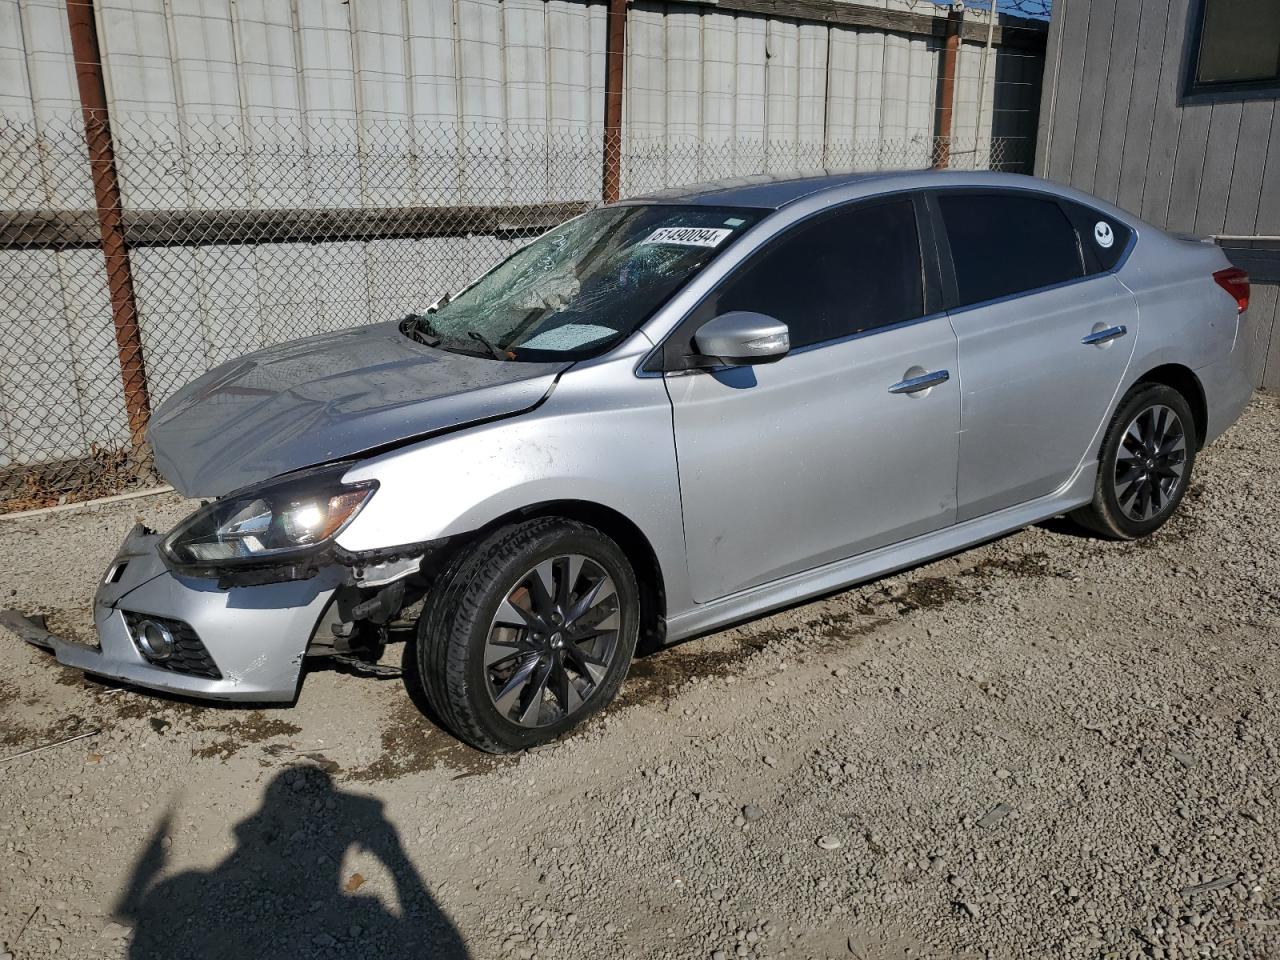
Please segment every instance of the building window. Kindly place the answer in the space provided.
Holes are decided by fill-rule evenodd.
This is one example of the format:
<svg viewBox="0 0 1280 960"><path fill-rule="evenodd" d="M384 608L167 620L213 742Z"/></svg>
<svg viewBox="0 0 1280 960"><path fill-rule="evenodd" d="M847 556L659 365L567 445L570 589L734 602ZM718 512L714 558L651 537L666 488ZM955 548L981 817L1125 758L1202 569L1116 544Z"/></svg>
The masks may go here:
<svg viewBox="0 0 1280 960"><path fill-rule="evenodd" d="M1250 94L1280 96L1280 3L1275 0L1193 0L1191 11L1192 16L1187 77L1187 94L1191 96L1205 94Z"/></svg>

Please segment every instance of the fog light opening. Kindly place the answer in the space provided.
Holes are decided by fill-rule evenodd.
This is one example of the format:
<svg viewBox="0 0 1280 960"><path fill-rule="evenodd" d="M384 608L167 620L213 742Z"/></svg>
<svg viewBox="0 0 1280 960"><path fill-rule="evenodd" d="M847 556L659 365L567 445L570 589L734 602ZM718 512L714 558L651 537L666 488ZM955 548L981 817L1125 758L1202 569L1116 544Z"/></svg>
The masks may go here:
<svg viewBox="0 0 1280 960"><path fill-rule="evenodd" d="M147 659L156 662L162 662L169 659L174 652L175 642L173 635L167 627L153 620L140 621L134 628L133 633L136 644Z"/></svg>

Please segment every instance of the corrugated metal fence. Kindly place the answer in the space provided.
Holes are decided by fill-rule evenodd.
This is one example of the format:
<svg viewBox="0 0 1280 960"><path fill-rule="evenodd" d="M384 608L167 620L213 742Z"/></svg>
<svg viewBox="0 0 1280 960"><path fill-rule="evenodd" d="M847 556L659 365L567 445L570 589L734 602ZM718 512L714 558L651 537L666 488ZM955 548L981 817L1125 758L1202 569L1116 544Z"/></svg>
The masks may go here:
<svg viewBox="0 0 1280 960"><path fill-rule="evenodd" d="M525 239L599 201L605 151L605 7L566 0L293 0L98 0L97 19L147 388L153 405L209 367L260 346L339 327L395 318L463 285ZM623 125L617 140L623 196L681 183L770 171L923 167L938 159L935 124L942 38L930 3L899 0L892 7L912 14L901 32L868 27L876 8L807 0L823 21L760 15L761 0L723 0L720 6L636 3L628 11ZM63 0L0 1L0 511L104 494L151 481L145 452L131 444L115 329ZM1006 24L985 71L978 41L960 45L950 164L1026 169L1035 130L1043 41L1036 25Z"/></svg>

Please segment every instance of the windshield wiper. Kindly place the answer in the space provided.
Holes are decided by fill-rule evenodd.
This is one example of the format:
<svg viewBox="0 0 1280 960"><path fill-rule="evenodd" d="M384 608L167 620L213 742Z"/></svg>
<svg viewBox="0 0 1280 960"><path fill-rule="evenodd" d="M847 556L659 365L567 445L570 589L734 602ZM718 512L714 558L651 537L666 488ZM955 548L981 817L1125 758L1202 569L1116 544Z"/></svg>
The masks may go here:
<svg viewBox="0 0 1280 960"><path fill-rule="evenodd" d="M404 317L400 324L400 331L418 342L433 348L439 346L443 339L433 326L428 316L420 314L410 314Z"/></svg>
<svg viewBox="0 0 1280 960"><path fill-rule="evenodd" d="M467 336L471 339L482 345L486 350L495 360L504 361L508 359L507 355L499 349L481 333L472 330L467 332Z"/></svg>

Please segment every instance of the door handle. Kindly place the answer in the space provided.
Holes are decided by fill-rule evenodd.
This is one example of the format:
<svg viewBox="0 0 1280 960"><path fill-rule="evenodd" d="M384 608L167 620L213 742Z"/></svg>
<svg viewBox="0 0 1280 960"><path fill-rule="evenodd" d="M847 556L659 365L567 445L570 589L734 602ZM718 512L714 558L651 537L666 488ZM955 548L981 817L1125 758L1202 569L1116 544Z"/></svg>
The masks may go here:
<svg viewBox="0 0 1280 960"><path fill-rule="evenodd" d="M1087 345L1100 345L1110 342L1126 335L1127 333L1127 327L1123 325L1117 325L1101 330L1092 333L1082 338L1081 343Z"/></svg>
<svg viewBox="0 0 1280 960"><path fill-rule="evenodd" d="M931 388L948 381L950 377L948 370L941 370L905 379L900 381L889 388L890 394L914 394Z"/></svg>

